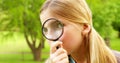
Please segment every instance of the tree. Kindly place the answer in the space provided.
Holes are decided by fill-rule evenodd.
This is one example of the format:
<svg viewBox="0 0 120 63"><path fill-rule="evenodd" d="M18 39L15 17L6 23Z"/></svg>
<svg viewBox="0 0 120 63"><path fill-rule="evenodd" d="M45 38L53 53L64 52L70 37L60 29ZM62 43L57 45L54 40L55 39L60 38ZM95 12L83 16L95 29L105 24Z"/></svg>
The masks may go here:
<svg viewBox="0 0 120 63"><path fill-rule="evenodd" d="M101 35L105 38L106 37L110 37L107 35L110 35L111 31L111 27L112 29L111 25L112 21L114 18L112 18L114 13L110 13L113 11L109 10L112 8L108 8L111 6L107 3L109 3L109 1L97 0L98 1L94 0L90 0L93 2L89 3L89 4L92 11L93 17L93 24L95 28L100 34ZM108 30L110 31L105 31Z"/></svg>
<svg viewBox="0 0 120 63"><path fill-rule="evenodd" d="M120 13L119 15L120 11L120 8L119 7L120 3L118 3L120 2L116 3L115 7L114 7L116 12L114 16L115 16L115 19L112 23L113 28L117 31L118 31L118 38L120 38Z"/></svg>
<svg viewBox="0 0 120 63"><path fill-rule="evenodd" d="M41 30L41 23L39 17L39 11L41 6L44 1L45 0L13 0L15 1L7 0L1 0L0 3L0 11L6 15L6 16L3 20L3 17L0 22L0 26L1 28L0 30L5 31L14 32L12 33L16 32L20 32L23 33L27 43L31 50L33 54L34 59L35 61L39 61L41 58L40 59L41 55L41 52L44 41L44 38L42 37ZM35 44L38 42L40 44ZM3 16L3 14L0 15Z"/></svg>
<svg viewBox="0 0 120 63"><path fill-rule="evenodd" d="M92 11L93 17L93 24L95 28L100 34L101 36L102 34L102 38L103 36L105 40L108 40L105 42L111 41L109 39L111 38L111 34L113 30L112 25L110 25L114 22L112 21L116 21L116 17L120 14L115 12L118 11L117 6L119 9L119 5L117 5L118 0L113 0L115 1L111 0L88 0L89 5Z"/></svg>
<svg viewBox="0 0 120 63"><path fill-rule="evenodd" d="M120 21L114 21L112 24L113 28L117 31L118 31L118 36L120 39Z"/></svg>

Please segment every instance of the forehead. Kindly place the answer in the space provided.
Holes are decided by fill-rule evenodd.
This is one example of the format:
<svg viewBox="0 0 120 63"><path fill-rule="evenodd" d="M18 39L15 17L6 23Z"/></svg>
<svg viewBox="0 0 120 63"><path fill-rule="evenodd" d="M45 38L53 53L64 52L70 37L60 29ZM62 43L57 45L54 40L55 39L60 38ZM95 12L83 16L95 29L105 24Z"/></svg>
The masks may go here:
<svg viewBox="0 0 120 63"><path fill-rule="evenodd" d="M48 19L52 17L52 16L48 10L46 10L40 14L40 20L42 23L42 24Z"/></svg>
<svg viewBox="0 0 120 63"><path fill-rule="evenodd" d="M47 20L53 18L60 21L63 21L63 19L61 19L61 18L51 14L50 11L46 10L40 14L40 20L42 24Z"/></svg>
<svg viewBox="0 0 120 63"><path fill-rule="evenodd" d="M51 18L53 18L57 19L62 22L64 23L68 21L55 15L52 15L49 10L46 10L40 14L40 20L42 24L47 20Z"/></svg>

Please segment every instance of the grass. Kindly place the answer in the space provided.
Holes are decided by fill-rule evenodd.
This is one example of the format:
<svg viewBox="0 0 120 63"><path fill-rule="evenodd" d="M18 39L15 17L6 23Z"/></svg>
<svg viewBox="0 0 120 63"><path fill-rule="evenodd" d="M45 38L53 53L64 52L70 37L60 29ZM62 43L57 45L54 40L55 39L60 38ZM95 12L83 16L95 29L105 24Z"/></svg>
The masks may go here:
<svg viewBox="0 0 120 63"><path fill-rule="evenodd" d="M33 57L31 53L30 54L30 50L27 44L24 39L24 37L20 34L18 34L13 37L15 38L9 38L11 37L7 38L4 38L0 39L0 63L44 63L44 62L49 56L49 47L47 43L45 45L45 49L42 50L42 61L37 62L33 61ZM25 53L23 56L23 52L27 52L29 53Z"/></svg>
<svg viewBox="0 0 120 63"><path fill-rule="evenodd" d="M111 39L111 40L110 44L112 49L120 51L120 38L115 38Z"/></svg>
<svg viewBox="0 0 120 63"><path fill-rule="evenodd" d="M0 54L0 63L44 63L44 62L48 57L50 55L43 52L42 55L42 61L37 62L33 61L33 57L32 54L24 54L24 56L21 54L20 53L16 54Z"/></svg>
<svg viewBox="0 0 120 63"><path fill-rule="evenodd" d="M0 63L44 63L44 62L49 56L49 46L46 41L45 46L45 47L42 51L42 61L38 62L33 61L33 59L32 54L28 53L29 54L24 54L24 57L22 53L23 52L30 52L30 50L25 41L22 35L18 35L14 36L15 38L16 39L9 38L11 39L4 39L7 41L3 42L0 42ZM116 38L112 38L110 44L111 42L111 47L112 49L120 51L120 39Z"/></svg>
<svg viewBox="0 0 120 63"><path fill-rule="evenodd" d="M4 53L0 53L0 63L44 63L44 62L49 56L49 48L46 48L42 50L42 61L38 62L33 61L33 57L31 53L28 53L23 55L22 52L14 52L12 53L8 52Z"/></svg>

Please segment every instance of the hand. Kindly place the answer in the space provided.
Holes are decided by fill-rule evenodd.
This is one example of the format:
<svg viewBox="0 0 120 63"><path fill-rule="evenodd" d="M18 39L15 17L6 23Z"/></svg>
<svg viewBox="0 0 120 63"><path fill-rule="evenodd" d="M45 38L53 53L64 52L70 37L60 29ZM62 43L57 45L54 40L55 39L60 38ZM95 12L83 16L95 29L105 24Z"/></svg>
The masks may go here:
<svg viewBox="0 0 120 63"><path fill-rule="evenodd" d="M51 63L69 63L67 52L64 48L63 50L62 42L56 41L58 42L52 42L50 48L50 57ZM58 47L59 46L58 50L56 47Z"/></svg>

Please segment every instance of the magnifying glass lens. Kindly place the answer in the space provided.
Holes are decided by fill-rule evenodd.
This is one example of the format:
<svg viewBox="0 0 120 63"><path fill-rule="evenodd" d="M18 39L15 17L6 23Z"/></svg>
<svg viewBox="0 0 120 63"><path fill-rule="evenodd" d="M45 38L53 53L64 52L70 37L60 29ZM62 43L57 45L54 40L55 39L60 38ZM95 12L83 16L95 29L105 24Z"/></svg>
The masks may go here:
<svg viewBox="0 0 120 63"><path fill-rule="evenodd" d="M56 41L57 40L62 36L63 32L63 24L59 21L56 19L49 19L45 21L42 27L42 32L46 39L47 38L49 40Z"/></svg>

